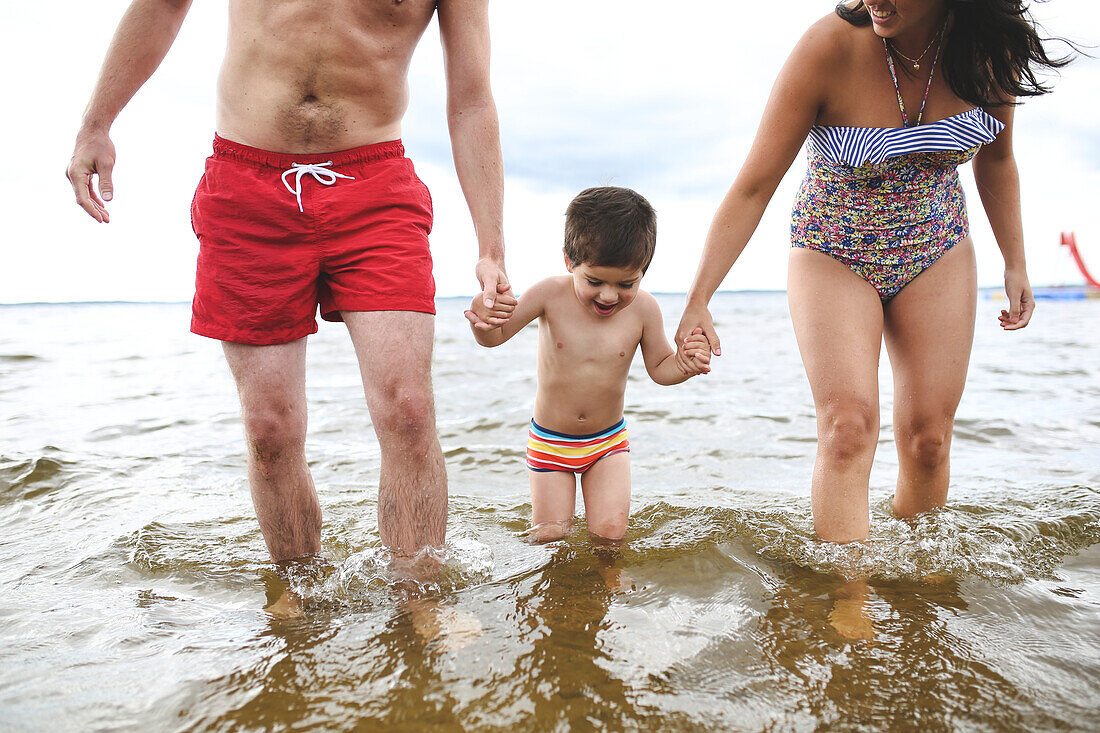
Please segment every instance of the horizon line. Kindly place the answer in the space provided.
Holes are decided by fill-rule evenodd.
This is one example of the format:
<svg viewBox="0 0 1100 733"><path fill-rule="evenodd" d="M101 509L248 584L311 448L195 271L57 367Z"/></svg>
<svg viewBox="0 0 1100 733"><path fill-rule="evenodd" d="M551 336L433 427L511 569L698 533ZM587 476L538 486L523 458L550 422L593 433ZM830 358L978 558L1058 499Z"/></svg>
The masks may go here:
<svg viewBox="0 0 1100 733"><path fill-rule="evenodd" d="M113 300L29 301L0 302L0 308L29 306L78 305L181 305L190 303L190 300L136 300L114 299ZM1087 291L1095 290L1085 283L1042 285L1033 286L1033 291L1038 292L1046 290L1066 290ZM787 289L740 289L736 290L718 290L714 294L772 294L785 293ZM474 293L456 295L436 296L434 300L441 301L472 298ZM685 296L687 291L649 291L652 295L671 296ZM1004 290L1002 285L978 286L979 292Z"/></svg>

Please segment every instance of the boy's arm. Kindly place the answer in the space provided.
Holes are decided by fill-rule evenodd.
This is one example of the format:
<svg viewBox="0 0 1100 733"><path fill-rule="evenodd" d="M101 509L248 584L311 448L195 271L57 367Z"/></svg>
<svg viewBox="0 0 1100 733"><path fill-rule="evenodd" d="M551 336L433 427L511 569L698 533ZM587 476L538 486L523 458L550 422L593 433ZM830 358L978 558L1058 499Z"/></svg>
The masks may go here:
<svg viewBox="0 0 1100 733"><path fill-rule="evenodd" d="M642 308L643 322L641 345L642 356L648 373L655 382L662 385L671 385L680 383L698 374L709 372L709 352L685 361L688 366L686 370L677 363L676 354L663 331L663 318L655 298L648 293L640 292L635 303ZM686 348L696 344L686 344Z"/></svg>
<svg viewBox="0 0 1100 733"><path fill-rule="evenodd" d="M529 288L518 300L510 316L504 323L487 328L484 318L478 312L484 308L482 294L475 296L471 304L471 309L466 310L464 314L471 324L471 330L477 342L482 346L491 347L497 346L508 340L531 322L543 314L549 290L548 281L544 280Z"/></svg>

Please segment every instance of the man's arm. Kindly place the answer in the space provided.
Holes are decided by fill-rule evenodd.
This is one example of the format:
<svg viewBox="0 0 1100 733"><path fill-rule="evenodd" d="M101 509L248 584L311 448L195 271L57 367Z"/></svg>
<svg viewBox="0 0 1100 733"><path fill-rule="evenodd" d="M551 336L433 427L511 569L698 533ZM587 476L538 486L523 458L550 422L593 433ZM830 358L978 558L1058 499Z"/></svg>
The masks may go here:
<svg viewBox="0 0 1100 733"><path fill-rule="evenodd" d="M113 198L112 172L115 159L115 149L109 137L110 128L122 109L157 68L170 48L191 5L191 0L134 0L122 18L110 45L89 104L85 111L67 173L79 205L99 222L109 222L105 203ZM93 185L93 178L99 176L98 196Z"/></svg>
<svg viewBox="0 0 1100 733"><path fill-rule="evenodd" d="M471 212L479 247L479 259L475 270L486 306L491 308L499 293L505 293L510 289L505 271L503 228L503 169L497 113L490 86L490 44L488 18L488 0L439 0L438 12L448 88L447 112L455 166L461 186Z"/></svg>

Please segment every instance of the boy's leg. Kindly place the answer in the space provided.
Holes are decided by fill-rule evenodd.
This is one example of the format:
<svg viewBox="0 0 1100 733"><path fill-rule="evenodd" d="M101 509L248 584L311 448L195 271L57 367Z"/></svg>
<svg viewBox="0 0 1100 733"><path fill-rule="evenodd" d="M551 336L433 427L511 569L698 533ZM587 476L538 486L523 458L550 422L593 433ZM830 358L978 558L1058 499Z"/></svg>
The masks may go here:
<svg viewBox="0 0 1100 733"><path fill-rule="evenodd" d="M589 532L598 537L609 540L617 541L622 539L626 532L631 496L629 452L624 452L611 455L601 459L582 474L581 483Z"/></svg>
<svg viewBox="0 0 1100 733"><path fill-rule="evenodd" d="M555 471L543 472L528 469L532 500L532 527L531 534L537 541L551 541L560 539L567 534L571 526L575 511L576 489L576 480L573 473Z"/></svg>
<svg viewBox="0 0 1100 733"><path fill-rule="evenodd" d="M255 346L223 342L224 353L238 388L247 443L249 484L258 520L272 560L279 562L318 553L320 548L321 512L316 491L304 455L306 428L305 362L306 339L302 338L287 344Z"/></svg>

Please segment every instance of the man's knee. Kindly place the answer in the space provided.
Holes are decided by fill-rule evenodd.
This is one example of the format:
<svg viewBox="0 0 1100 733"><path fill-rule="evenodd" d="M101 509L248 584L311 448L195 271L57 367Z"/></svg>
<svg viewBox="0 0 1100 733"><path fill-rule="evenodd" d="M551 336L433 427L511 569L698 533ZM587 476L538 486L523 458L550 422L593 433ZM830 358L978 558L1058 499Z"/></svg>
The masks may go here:
<svg viewBox="0 0 1100 733"><path fill-rule="evenodd" d="M396 439L405 444L435 440L435 428L434 399L429 385L410 381L392 383L384 391L372 411L375 429L381 439Z"/></svg>
<svg viewBox="0 0 1100 733"><path fill-rule="evenodd" d="M250 453L255 460L261 464L274 463L287 456L300 453L304 445L306 432L306 415L303 409L284 404L259 406L245 409L243 415L246 438Z"/></svg>
<svg viewBox="0 0 1100 733"><path fill-rule="evenodd" d="M878 410L866 404L850 403L842 405L831 405L819 415L819 438L820 450L834 462L848 464L874 454L878 436Z"/></svg>

